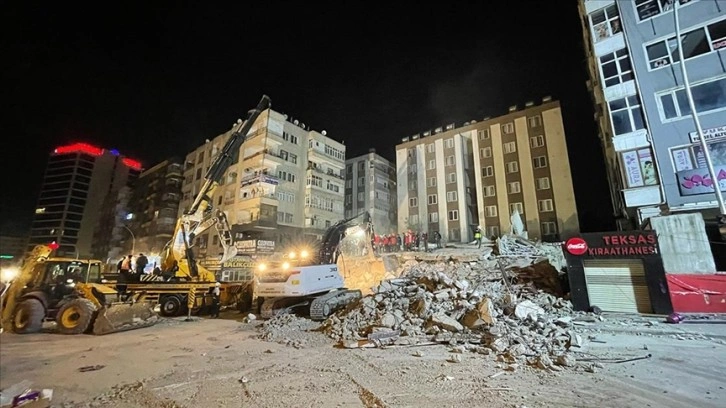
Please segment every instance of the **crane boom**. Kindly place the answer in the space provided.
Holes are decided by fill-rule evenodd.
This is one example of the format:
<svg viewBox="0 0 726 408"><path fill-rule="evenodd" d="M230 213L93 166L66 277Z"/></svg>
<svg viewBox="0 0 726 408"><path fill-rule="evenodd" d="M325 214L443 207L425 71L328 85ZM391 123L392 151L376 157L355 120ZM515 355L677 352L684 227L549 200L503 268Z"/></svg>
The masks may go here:
<svg viewBox="0 0 726 408"><path fill-rule="evenodd" d="M177 221L173 237L166 249L166 253L163 258L161 268L166 274L173 272L174 277L189 278L195 278L202 281L214 281L214 274L198 266L192 250L195 237L214 226L217 230L224 252L220 262L224 262L236 254L230 227L224 212L213 207L213 194L233 161L240 148L245 141L252 126L262 112L271 106L271 101L267 95L263 95L256 107L248 112L246 120L238 120L235 128L225 144L213 161L206 174L204 183L190 206Z"/></svg>

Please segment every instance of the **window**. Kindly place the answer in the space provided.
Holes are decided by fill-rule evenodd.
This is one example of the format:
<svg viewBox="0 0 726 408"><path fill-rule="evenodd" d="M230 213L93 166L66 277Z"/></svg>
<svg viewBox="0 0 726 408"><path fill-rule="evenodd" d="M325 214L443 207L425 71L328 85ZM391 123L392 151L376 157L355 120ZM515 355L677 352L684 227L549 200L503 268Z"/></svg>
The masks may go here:
<svg viewBox="0 0 726 408"><path fill-rule="evenodd" d="M502 129L503 133L508 134L510 134L514 132L514 124L510 122L503 125L502 124Z"/></svg>
<svg viewBox="0 0 726 408"><path fill-rule="evenodd" d="M489 139L490 137L490 133L489 129L484 129L480 131L479 132L479 139L482 140Z"/></svg>
<svg viewBox="0 0 726 408"><path fill-rule="evenodd" d="M348 174L352 174L353 172L353 166L349 164L349 165L346 166L346 173Z"/></svg>
<svg viewBox="0 0 726 408"><path fill-rule="evenodd" d="M197 180L201 179L202 173L202 168L198 168L196 171L195 180Z"/></svg>
<svg viewBox="0 0 726 408"><path fill-rule="evenodd" d="M511 194L516 194L521 192L521 186L520 182L512 182L508 183L508 193Z"/></svg>
<svg viewBox="0 0 726 408"><path fill-rule="evenodd" d="M365 186L365 177L359 177L358 180L358 186L363 187L361 186Z"/></svg>
<svg viewBox="0 0 726 408"><path fill-rule="evenodd" d="M541 225L541 234L544 235L553 235L557 234L557 226L555 222L542 222Z"/></svg>
<svg viewBox="0 0 726 408"><path fill-rule="evenodd" d="M453 228L449 230L449 240L453 241L457 241L461 239L460 229L458 228Z"/></svg>
<svg viewBox="0 0 726 408"><path fill-rule="evenodd" d="M549 212L553 211L553 200L551 199L546 199L542 200L538 200L538 206L539 212Z"/></svg>
<svg viewBox="0 0 726 408"><path fill-rule="evenodd" d="M414 228L416 228L417 227L419 222L419 218L418 214L412 214L410 217L409 222L410 220L410 225Z"/></svg>
<svg viewBox="0 0 726 408"><path fill-rule="evenodd" d="M691 86L691 92L693 97L693 101L698 113L705 113L726 107L726 76L719 79ZM680 118L688 116L692 114L688 101L685 89L677 89L663 94L659 94L657 99L659 100L661 109L661 119L664 120Z"/></svg>
<svg viewBox="0 0 726 408"><path fill-rule="evenodd" d="M633 80L633 74L630 59L626 48L624 48L611 53L607 54L600 57L600 66L605 87L607 87Z"/></svg>
<svg viewBox="0 0 726 408"><path fill-rule="evenodd" d="M615 135L621 135L645 128L640 102L638 96L631 96L621 99L610 101L609 106L612 119L613 128Z"/></svg>
<svg viewBox="0 0 726 408"><path fill-rule="evenodd" d="M504 153L512 153L516 152L516 142L512 141L513 142L508 142L504 144Z"/></svg>
<svg viewBox="0 0 726 408"><path fill-rule="evenodd" d="M536 181L536 186L537 190L545 190L550 189L550 178L548 177L543 177L541 178L537 178Z"/></svg>
<svg viewBox="0 0 726 408"><path fill-rule="evenodd" d="M691 170L697 168L706 169L707 167L702 149L700 143L695 143L690 146L683 146L671 149L671 154L676 171ZM708 144L714 166L726 166L726 138L720 138L715 140L707 142Z"/></svg>
<svg viewBox="0 0 726 408"><path fill-rule="evenodd" d="M436 168L436 164L435 160L429 160L428 163L428 168L429 170L434 169Z"/></svg>
<svg viewBox="0 0 726 408"><path fill-rule="evenodd" d="M417 207L417 197L411 197L413 198L409 198L409 206L412 207Z"/></svg>
<svg viewBox="0 0 726 408"><path fill-rule="evenodd" d="M437 195L435 194L431 194L433 195L428 195L428 204L431 205L437 204Z"/></svg>
<svg viewBox="0 0 726 408"><path fill-rule="evenodd" d="M450 210L452 211L448 211L448 220L451 221L456 221L459 219L459 215L458 210Z"/></svg>
<svg viewBox="0 0 726 408"><path fill-rule="evenodd" d="M455 157L452 155L448 156L447 156L446 160L446 164L447 166L451 166L455 165Z"/></svg>
<svg viewBox="0 0 726 408"><path fill-rule="evenodd" d="M485 177L489 177L493 176L494 172L493 170L493 166L482 167L482 176Z"/></svg>
<svg viewBox="0 0 726 408"><path fill-rule="evenodd" d="M672 10L673 6L674 0L635 0L636 11L639 19L641 21ZM691 0L678 0L681 5L691 2Z"/></svg>
<svg viewBox="0 0 726 408"><path fill-rule="evenodd" d="M545 144L543 135L539 135L539 136L530 137L530 147L533 148L541 147Z"/></svg>
<svg viewBox="0 0 726 408"><path fill-rule="evenodd" d="M451 139L447 139L445 143L447 148L453 148L454 146L454 142L453 138L449 138Z"/></svg>
<svg viewBox="0 0 726 408"><path fill-rule="evenodd" d="M494 185L486 185L488 186L484 186L484 189L483 193L484 197L491 197L496 195L496 190Z"/></svg>
<svg viewBox="0 0 726 408"><path fill-rule="evenodd" d="M511 203L509 206L511 215L512 214L516 211L515 210L520 214L523 214L523 206L521 202L517 202L515 203Z"/></svg>
<svg viewBox="0 0 726 408"><path fill-rule="evenodd" d="M622 152L621 157L622 168L625 174L626 183L629 188L634 188L658 184L658 179L655 170L654 162L650 148L641 149Z"/></svg>
<svg viewBox="0 0 726 408"><path fill-rule="evenodd" d="M541 156L533 158L533 167L536 168L542 168L547 167L547 157L545 156Z"/></svg>
<svg viewBox="0 0 726 408"><path fill-rule="evenodd" d="M293 135L290 135L290 142L297 145L298 143L298 137Z"/></svg>
<svg viewBox="0 0 726 408"><path fill-rule="evenodd" d="M706 26L698 28L687 32L681 36L680 47L683 51L683 58L686 60L705 54L713 52L726 46L726 20L722 20ZM646 46L646 52L650 69L656 69L680 62L679 49L679 45L674 36L665 40L661 40Z"/></svg>
<svg viewBox="0 0 726 408"><path fill-rule="evenodd" d="M434 153L434 151L435 147L433 143L427 145L427 149L428 153Z"/></svg>
<svg viewBox="0 0 726 408"><path fill-rule="evenodd" d="M431 212L433 213L429 213L429 222L433 223L437 223L438 221L438 212Z"/></svg>
<svg viewBox="0 0 726 408"><path fill-rule="evenodd" d="M536 127L541 126L542 120L540 115L536 115L528 118L529 126L532 127Z"/></svg>
<svg viewBox="0 0 726 408"><path fill-rule="evenodd" d="M358 192L357 197L357 201L361 202L365 201L365 197L364 192Z"/></svg>
<svg viewBox="0 0 726 408"><path fill-rule="evenodd" d="M409 191L413 191L417 190L417 180L409 180Z"/></svg>
<svg viewBox="0 0 726 408"><path fill-rule="evenodd" d="M456 183L456 173L451 172L453 173L448 173L447 178L447 184Z"/></svg>
<svg viewBox="0 0 726 408"><path fill-rule="evenodd" d="M622 31L622 29L619 17L619 13L616 5L614 4L606 8L596 11L590 15L591 24L594 36L594 43L608 38Z"/></svg>
<svg viewBox="0 0 726 408"><path fill-rule="evenodd" d="M451 191L446 193L447 198L447 202L456 202L457 200L457 192L455 191Z"/></svg>
<svg viewBox="0 0 726 408"><path fill-rule="evenodd" d="M512 161L507 163L506 162L507 173L516 173L519 171L518 162L516 161Z"/></svg>
<svg viewBox="0 0 726 408"><path fill-rule="evenodd" d="M436 185L436 177L429 177L427 180L427 187L435 187Z"/></svg>
<svg viewBox="0 0 726 408"><path fill-rule="evenodd" d="M487 147L480 149L481 158L488 158L492 156L492 148L491 147Z"/></svg>
<svg viewBox="0 0 726 408"><path fill-rule="evenodd" d="M499 235L499 227L497 226L487 226L486 228L486 232L488 237L498 237Z"/></svg>
<svg viewBox="0 0 726 408"><path fill-rule="evenodd" d="M349 179L347 181L346 179L345 187L348 188L352 188L352 181L353 180Z"/></svg>
<svg viewBox="0 0 726 408"><path fill-rule="evenodd" d="M485 209L485 216L488 217L497 217L498 213L497 208L497 206L493 205L491 206L486 206Z"/></svg>

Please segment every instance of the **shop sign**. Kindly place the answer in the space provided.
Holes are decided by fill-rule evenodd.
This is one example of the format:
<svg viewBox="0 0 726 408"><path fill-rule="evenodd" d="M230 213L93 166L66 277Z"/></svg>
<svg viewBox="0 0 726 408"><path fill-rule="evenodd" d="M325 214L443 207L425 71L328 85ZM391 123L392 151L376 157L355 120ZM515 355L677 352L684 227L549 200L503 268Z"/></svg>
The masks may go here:
<svg viewBox="0 0 726 408"><path fill-rule="evenodd" d="M704 139L707 141L726 137L726 126L721 126L719 127L711 128L703 130ZM700 139L698 133L699 132L689 132L689 136L692 143L699 143Z"/></svg>
<svg viewBox="0 0 726 408"><path fill-rule="evenodd" d="M582 255L587 252L588 248L587 243L584 239L578 237L574 237L567 240L565 244L565 249L571 254L577 256Z"/></svg>
<svg viewBox="0 0 726 408"><path fill-rule="evenodd" d="M615 257L620 256L653 255L658 254L657 239L655 232L647 232L626 234L613 234L603 235L600 242L590 244L586 254L590 256L611 256Z"/></svg>
<svg viewBox="0 0 726 408"><path fill-rule="evenodd" d="M714 183L709 173L708 169L700 168L696 169L680 171L676 173L681 196L686 196L711 193L715 193ZM726 191L726 166L713 166L716 173L719 186L721 191Z"/></svg>

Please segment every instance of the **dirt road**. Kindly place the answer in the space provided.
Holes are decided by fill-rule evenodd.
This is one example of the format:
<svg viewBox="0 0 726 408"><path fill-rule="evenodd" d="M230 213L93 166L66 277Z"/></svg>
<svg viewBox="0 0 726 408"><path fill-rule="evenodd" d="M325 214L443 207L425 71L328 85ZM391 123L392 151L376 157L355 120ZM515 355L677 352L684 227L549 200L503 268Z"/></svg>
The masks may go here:
<svg viewBox="0 0 726 408"><path fill-rule="evenodd" d="M459 354L461 362L448 362L454 354L445 345L378 349L339 349L319 332L303 333L294 346L260 340L256 322L247 324L231 319L202 319L192 322L168 320L154 327L100 337L86 336L63 336L49 333L21 336L5 333L0 336L0 389L27 379L36 387L54 389L53 407L365 407L644 407L720 406L726 398L722 373L726 371L726 348L721 340L676 340L667 336L647 337L622 334L599 334L607 343L591 343L580 356L603 355L627 358L651 354L652 358L626 363L604 363L592 373L581 367L552 372L521 366L512 371L505 371L506 364L498 362L495 356L470 353ZM79 367L104 365L97 371L79 372Z"/></svg>

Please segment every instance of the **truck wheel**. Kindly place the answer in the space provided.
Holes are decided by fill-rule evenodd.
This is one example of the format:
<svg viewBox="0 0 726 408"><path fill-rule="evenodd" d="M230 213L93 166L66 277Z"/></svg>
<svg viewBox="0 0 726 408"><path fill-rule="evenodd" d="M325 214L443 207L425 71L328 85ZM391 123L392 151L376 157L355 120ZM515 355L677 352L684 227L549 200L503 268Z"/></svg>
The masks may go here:
<svg viewBox="0 0 726 408"><path fill-rule="evenodd" d="M172 295L163 297L160 301L160 314L165 317L172 317L177 316L181 313L182 305L180 300L178 296Z"/></svg>
<svg viewBox="0 0 726 408"><path fill-rule="evenodd" d="M96 310L95 306L90 300L81 298L71 300L63 305L57 313L56 320L58 331L63 334L80 334L84 333L90 329Z"/></svg>
<svg viewBox="0 0 726 408"><path fill-rule="evenodd" d="M41 302L36 299L26 299L17 305L12 322L14 332L20 334L38 333L42 328L42 324L45 317L45 310Z"/></svg>

